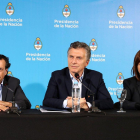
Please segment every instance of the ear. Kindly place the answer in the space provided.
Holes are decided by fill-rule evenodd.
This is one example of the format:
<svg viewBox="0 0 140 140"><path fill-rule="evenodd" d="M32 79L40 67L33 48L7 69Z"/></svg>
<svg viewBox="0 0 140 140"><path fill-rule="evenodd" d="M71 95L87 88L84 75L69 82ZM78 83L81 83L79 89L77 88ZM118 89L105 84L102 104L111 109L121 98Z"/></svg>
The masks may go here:
<svg viewBox="0 0 140 140"><path fill-rule="evenodd" d="M87 60L86 63L86 67L88 65L90 60Z"/></svg>
<svg viewBox="0 0 140 140"><path fill-rule="evenodd" d="M8 69L5 69L5 75L7 75L8 71Z"/></svg>

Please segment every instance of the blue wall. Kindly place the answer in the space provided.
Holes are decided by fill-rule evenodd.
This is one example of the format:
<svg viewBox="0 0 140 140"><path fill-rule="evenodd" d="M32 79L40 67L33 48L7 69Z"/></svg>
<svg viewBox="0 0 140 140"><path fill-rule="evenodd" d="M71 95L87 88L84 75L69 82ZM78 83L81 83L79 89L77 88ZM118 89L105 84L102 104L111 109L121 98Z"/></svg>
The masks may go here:
<svg viewBox="0 0 140 140"><path fill-rule="evenodd" d="M114 102L118 101L115 94L115 89L122 87L121 81L131 76L131 70L133 63L134 56L139 49L140 23L140 7L139 9L140 1L138 0L73 0L31 0L0 0L0 53L9 57L12 65L9 70L13 76L19 78L21 81L21 85L26 95L32 103L32 109L37 105L41 105L43 100L52 71L61 69L67 66L67 50L70 44L75 41L79 41L84 42L91 46L92 50L92 56L88 68L100 71L103 75L104 80Z"/></svg>

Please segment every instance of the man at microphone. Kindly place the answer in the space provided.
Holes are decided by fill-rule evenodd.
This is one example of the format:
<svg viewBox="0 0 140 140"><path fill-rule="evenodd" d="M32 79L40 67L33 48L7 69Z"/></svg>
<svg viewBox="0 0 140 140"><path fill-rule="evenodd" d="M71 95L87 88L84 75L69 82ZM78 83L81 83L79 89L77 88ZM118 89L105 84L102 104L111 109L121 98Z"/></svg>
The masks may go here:
<svg viewBox="0 0 140 140"><path fill-rule="evenodd" d="M32 106L31 105L29 101L26 97L23 91L20 86L20 82L19 79L12 77L11 77L7 75L8 69L9 68L11 64L9 62L9 58L5 56L0 54L0 111L5 111L9 109L11 107L12 107L13 96L15 96L15 106L19 109L28 109Z"/></svg>
<svg viewBox="0 0 140 140"><path fill-rule="evenodd" d="M107 91L106 87L102 78L102 74L96 71L88 69L85 67L89 64L91 53L91 51L89 47L86 43L80 42L76 41L78 42L71 43L67 53L68 59L68 67L64 68L64 69L53 72L49 82L48 86L43 102L43 106L58 108L72 108L72 86L74 82L74 80L78 80L78 85L80 85L81 98L80 101L80 108L87 110L92 107L92 102L93 98L92 94L94 93L95 106L99 108L100 109L109 109L113 108L113 102L108 91Z"/></svg>

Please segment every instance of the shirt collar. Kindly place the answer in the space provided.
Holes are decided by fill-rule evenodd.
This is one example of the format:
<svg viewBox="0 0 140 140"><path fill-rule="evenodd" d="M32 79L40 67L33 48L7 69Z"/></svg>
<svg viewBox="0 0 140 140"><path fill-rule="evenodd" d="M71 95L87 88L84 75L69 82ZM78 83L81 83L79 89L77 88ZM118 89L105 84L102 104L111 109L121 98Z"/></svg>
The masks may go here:
<svg viewBox="0 0 140 140"><path fill-rule="evenodd" d="M82 74L83 75L79 78L80 80L81 82L84 76L84 70ZM69 70L69 73L72 81L74 78L76 80L71 74Z"/></svg>
<svg viewBox="0 0 140 140"><path fill-rule="evenodd" d="M3 81L5 80L3 80L0 85L1 85L2 88L3 86Z"/></svg>

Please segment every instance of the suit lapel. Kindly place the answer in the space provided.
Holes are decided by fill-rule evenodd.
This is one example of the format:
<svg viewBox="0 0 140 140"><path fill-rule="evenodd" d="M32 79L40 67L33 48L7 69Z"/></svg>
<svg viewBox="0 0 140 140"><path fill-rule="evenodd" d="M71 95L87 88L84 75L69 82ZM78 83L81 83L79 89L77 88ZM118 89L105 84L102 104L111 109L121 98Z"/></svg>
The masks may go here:
<svg viewBox="0 0 140 140"><path fill-rule="evenodd" d="M2 90L2 101L6 101L7 93L8 93L7 84L8 86L7 76L5 76L4 79Z"/></svg>
<svg viewBox="0 0 140 140"><path fill-rule="evenodd" d="M86 97L87 95L86 95L87 94L87 89L85 88L88 87L88 83L86 82L86 75L87 75L87 71L86 68L84 69L84 76L82 82L85 86L82 85L82 96L81 97ZM86 86L86 87L85 87Z"/></svg>
<svg viewBox="0 0 140 140"><path fill-rule="evenodd" d="M67 67L66 73L65 82L68 95L68 96L72 96L72 81L70 77L69 70Z"/></svg>
<svg viewBox="0 0 140 140"><path fill-rule="evenodd" d="M67 67L66 74L65 81L68 94L68 96L72 96L72 81L70 77L69 70ZM85 68L84 72L84 76L82 82L84 85L88 87L88 83L86 81L86 73L87 75L86 70ZM82 84L82 93L81 97L86 97L87 95L86 96L87 90Z"/></svg>
<svg viewBox="0 0 140 140"><path fill-rule="evenodd" d="M137 81L137 88L140 95L140 81Z"/></svg>
<svg viewBox="0 0 140 140"><path fill-rule="evenodd" d="M6 98L8 90L7 90L6 86L3 85L2 90L2 101L6 101Z"/></svg>
<svg viewBox="0 0 140 140"><path fill-rule="evenodd" d="M88 96L86 94L87 93L87 89L85 88L88 87L88 83L86 82L86 79L83 79L82 82L83 84L86 85L84 86L82 85L82 96L81 96L82 98ZM85 87L85 86L87 86Z"/></svg>

